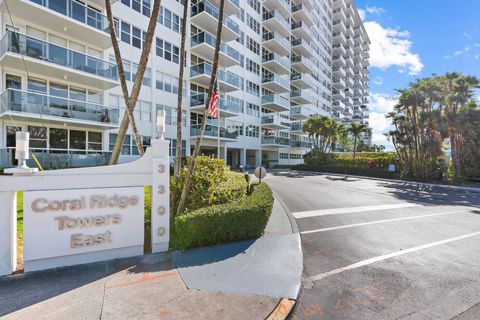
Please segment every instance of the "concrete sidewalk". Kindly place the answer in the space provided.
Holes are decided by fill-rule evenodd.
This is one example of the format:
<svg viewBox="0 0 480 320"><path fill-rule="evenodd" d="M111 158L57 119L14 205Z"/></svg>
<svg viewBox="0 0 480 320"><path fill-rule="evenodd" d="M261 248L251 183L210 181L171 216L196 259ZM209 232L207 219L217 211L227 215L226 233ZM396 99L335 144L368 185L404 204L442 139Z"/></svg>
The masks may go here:
<svg viewBox="0 0 480 320"><path fill-rule="evenodd" d="M183 253L178 252L149 255L16 275L0 278L0 315L7 319L195 319L265 319L277 305L280 298L296 298L300 288L303 261L298 233L294 233L285 209L276 198L274 209L264 237L256 240L239 242L215 247L195 249Z"/></svg>

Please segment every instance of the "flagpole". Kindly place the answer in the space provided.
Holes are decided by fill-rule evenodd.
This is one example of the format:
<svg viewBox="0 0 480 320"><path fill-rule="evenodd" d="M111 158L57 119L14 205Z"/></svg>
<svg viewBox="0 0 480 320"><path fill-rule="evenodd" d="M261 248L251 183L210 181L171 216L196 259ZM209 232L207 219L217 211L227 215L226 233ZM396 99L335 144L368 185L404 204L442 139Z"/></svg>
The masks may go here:
<svg viewBox="0 0 480 320"><path fill-rule="evenodd" d="M221 123L220 118L220 102L219 100L218 109L217 107L218 117L218 122L217 139L217 150L218 158L220 159L220 127ZM220 100L220 97L219 99Z"/></svg>

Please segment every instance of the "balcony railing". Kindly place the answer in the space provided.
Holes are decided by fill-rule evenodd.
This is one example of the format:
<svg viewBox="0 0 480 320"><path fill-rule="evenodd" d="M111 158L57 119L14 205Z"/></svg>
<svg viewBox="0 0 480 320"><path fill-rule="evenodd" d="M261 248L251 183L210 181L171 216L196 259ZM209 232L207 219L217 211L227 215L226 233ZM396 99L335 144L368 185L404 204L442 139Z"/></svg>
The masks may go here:
<svg viewBox="0 0 480 320"><path fill-rule="evenodd" d="M204 75L211 76L213 69L211 64L206 62L202 62L202 63L195 65L191 66L191 70L190 73L191 77L194 77L200 75ZM223 70L219 70L218 73L218 78L219 80L227 83L238 88L240 85L240 79L237 75L232 73L226 72Z"/></svg>
<svg viewBox="0 0 480 320"><path fill-rule="evenodd" d="M193 17L203 12L205 12L209 14L213 17L218 20L219 18L219 9L215 6L209 2L204 0L204 1L197 3L191 7L191 17ZM230 29L237 34L240 34L240 30L239 25L227 16L224 15L224 19L223 20L224 26L225 26Z"/></svg>
<svg viewBox="0 0 480 320"><path fill-rule="evenodd" d="M274 137L262 136L261 141L262 144L269 144L280 145L289 146L289 140L288 138L278 137Z"/></svg>
<svg viewBox="0 0 480 320"><path fill-rule="evenodd" d="M311 148L311 143L303 141L290 141L290 145L291 147L302 148Z"/></svg>
<svg viewBox="0 0 480 320"><path fill-rule="evenodd" d="M266 115L262 117L262 119L261 123L264 124L274 124L281 125L286 127L290 127L292 125L288 121L278 116L279 115L269 114L271 115Z"/></svg>
<svg viewBox="0 0 480 320"><path fill-rule="evenodd" d="M238 137L238 131L230 132L224 127L220 127L220 138L231 139L237 139ZM218 126L210 125L206 125L205 136L212 137L217 137L218 135ZM191 125L190 128L190 136L193 137L198 136L200 133L201 125Z"/></svg>
<svg viewBox="0 0 480 320"><path fill-rule="evenodd" d="M99 11L94 9L79 1L73 0L29 0L37 4L61 14L99 30L105 32L109 33L108 22L108 18Z"/></svg>
<svg viewBox="0 0 480 320"><path fill-rule="evenodd" d="M290 103L289 100L281 96L271 94L273 95L263 95L262 98L262 104L273 104L273 103L281 106L287 109L290 107Z"/></svg>
<svg viewBox="0 0 480 320"><path fill-rule="evenodd" d="M29 57L85 72L117 81L117 69L116 65L106 61L63 47L29 36L12 31L8 31L1 40L0 47L2 56L7 52L17 53Z"/></svg>
<svg viewBox="0 0 480 320"><path fill-rule="evenodd" d="M119 109L89 102L76 100L55 96L48 95L36 92L24 91L13 89L7 89L2 93L0 98L2 103L2 112L9 111L30 113L37 115L51 116L81 120L114 125L118 125L119 121Z"/></svg>
<svg viewBox="0 0 480 320"><path fill-rule="evenodd" d="M219 101L220 112L223 111L227 111L231 113L234 113L238 114L243 112L243 110L240 104L236 102L222 98ZM190 105L193 106L205 105L207 101L208 96L207 93L199 93L197 94L193 94L190 99Z"/></svg>
<svg viewBox="0 0 480 320"><path fill-rule="evenodd" d="M279 63L280 64L284 67L288 69L290 69L290 62L288 58L286 57L282 57L276 53L273 52L266 54L265 53L262 57L262 63L274 61Z"/></svg>
<svg viewBox="0 0 480 320"><path fill-rule="evenodd" d="M208 32L202 31L191 37L191 47L193 47L202 44L207 44L213 48L215 48L216 44L216 38ZM240 53L236 50L230 46L222 42L220 47L220 51L231 58L237 61L238 63L240 60Z"/></svg>
<svg viewBox="0 0 480 320"><path fill-rule="evenodd" d="M293 122L291 126L291 130L294 131L303 131L303 122Z"/></svg>
<svg viewBox="0 0 480 320"><path fill-rule="evenodd" d="M290 49L291 46L288 40L276 31L271 31L263 34L263 41L265 42L273 39L281 43L281 45L288 49Z"/></svg>
<svg viewBox="0 0 480 320"><path fill-rule="evenodd" d="M274 73L269 73L271 74L266 74L262 76L262 83L274 82L277 83L283 87L288 88L290 87L290 81Z"/></svg>
<svg viewBox="0 0 480 320"><path fill-rule="evenodd" d="M270 20L270 19L274 19L280 23L286 30L290 30L290 25L289 23L279 12L275 10L273 10L263 13L262 18L264 22Z"/></svg>

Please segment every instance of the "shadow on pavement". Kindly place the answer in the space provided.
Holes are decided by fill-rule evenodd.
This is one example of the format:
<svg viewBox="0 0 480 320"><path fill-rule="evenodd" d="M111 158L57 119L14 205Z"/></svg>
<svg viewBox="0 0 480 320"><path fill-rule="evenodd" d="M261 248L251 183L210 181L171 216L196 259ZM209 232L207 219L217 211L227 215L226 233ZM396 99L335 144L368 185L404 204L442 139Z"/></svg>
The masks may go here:
<svg viewBox="0 0 480 320"><path fill-rule="evenodd" d="M411 202L419 202L434 205L452 205L465 206L480 207L480 200L479 193L465 190L455 190L446 188L402 183L388 182L382 182L378 185L389 190L388 193L399 199Z"/></svg>
<svg viewBox="0 0 480 320"><path fill-rule="evenodd" d="M170 270L174 268L170 257L165 259L166 254L153 254L150 255L99 262L81 265L27 273L4 277L0 277L0 316L8 314L84 286L106 278L125 269L127 273L140 273Z"/></svg>

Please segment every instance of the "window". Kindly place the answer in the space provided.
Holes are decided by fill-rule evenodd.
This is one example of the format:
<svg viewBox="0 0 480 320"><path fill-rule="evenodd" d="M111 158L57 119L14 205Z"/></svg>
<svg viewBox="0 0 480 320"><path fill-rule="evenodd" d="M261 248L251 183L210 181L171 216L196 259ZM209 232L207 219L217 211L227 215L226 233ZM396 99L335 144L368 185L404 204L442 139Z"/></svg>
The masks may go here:
<svg viewBox="0 0 480 320"><path fill-rule="evenodd" d="M156 55L174 63L179 64L179 48L161 39L157 38L156 39Z"/></svg>
<svg viewBox="0 0 480 320"><path fill-rule="evenodd" d="M258 138L259 136L259 126L249 125L245 127L246 130L245 135L248 137L253 137Z"/></svg>
<svg viewBox="0 0 480 320"><path fill-rule="evenodd" d="M88 132L88 150L102 150L102 133L98 132Z"/></svg>
<svg viewBox="0 0 480 320"><path fill-rule="evenodd" d="M11 126L7 126L6 129L6 147L15 147L16 145L16 133L17 131L21 131L21 128L19 128Z"/></svg>
<svg viewBox="0 0 480 320"><path fill-rule="evenodd" d="M30 134L30 147L35 148L46 148L47 146L47 127L28 126L28 131Z"/></svg>
<svg viewBox="0 0 480 320"><path fill-rule="evenodd" d="M49 133L50 148L55 149L68 149L68 130L66 129L54 128L50 128Z"/></svg>
<svg viewBox="0 0 480 320"><path fill-rule="evenodd" d="M70 149L86 150L86 132L84 131L70 130Z"/></svg>
<svg viewBox="0 0 480 320"><path fill-rule="evenodd" d="M289 158L289 154L287 153L280 153L280 159L288 159Z"/></svg>
<svg viewBox="0 0 480 320"><path fill-rule="evenodd" d="M246 17L247 19L247 24L255 33L260 34L260 23L257 21L251 16L247 13Z"/></svg>
<svg viewBox="0 0 480 320"><path fill-rule="evenodd" d="M163 51L164 53L163 46L164 48L163 40L158 38L156 38L156 55L163 58L164 54Z"/></svg>
<svg viewBox="0 0 480 320"><path fill-rule="evenodd" d="M252 82L247 80L246 83L247 88L246 89L247 93L249 93L253 95L258 97L260 96L259 85L256 84Z"/></svg>
<svg viewBox="0 0 480 320"><path fill-rule="evenodd" d="M251 38L248 35L247 37L247 48L251 51L258 55L260 54L260 47L259 43L255 41Z"/></svg>
<svg viewBox="0 0 480 320"><path fill-rule="evenodd" d="M247 115L253 116L258 118L259 116L260 118L260 110L259 106L251 103L247 103L247 106L246 111Z"/></svg>
<svg viewBox="0 0 480 320"><path fill-rule="evenodd" d="M132 27L132 45L137 48L142 48L142 31L139 29L133 26Z"/></svg>
<svg viewBox="0 0 480 320"><path fill-rule="evenodd" d="M124 155L130 155L131 153L131 141L130 135L125 135L125 138L123 142L122 147L121 154ZM112 151L115 145L118 135L116 134L109 134L109 147L110 151Z"/></svg>
<svg viewBox="0 0 480 320"><path fill-rule="evenodd" d="M248 2L249 6L253 8L256 12L260 14L260 2L257 0L248 0Z"/></svg>
<svg viewBox="0 0 480 320"><path fill-rule="evenodd" d="M159 15L157 21L162 25L169 29L170 29L175 32L180 33L180 30L181 20L179 16L169 10L164 8L165 7L161 7Z"/></svg>
<svg viewBox="0 0 480 320"><path fill-rule="evenodd" d="M257 75L260 75L260 65L251 60L247 58L246 59L246 69L251 72Z"/></svg>
<svg viewBox="0 0 480 320"><path fill-rule="evenodd" d="M121 41L130 44L131 40L130 42L131 27L129 24L123 21L121 23Z"/></svg>

